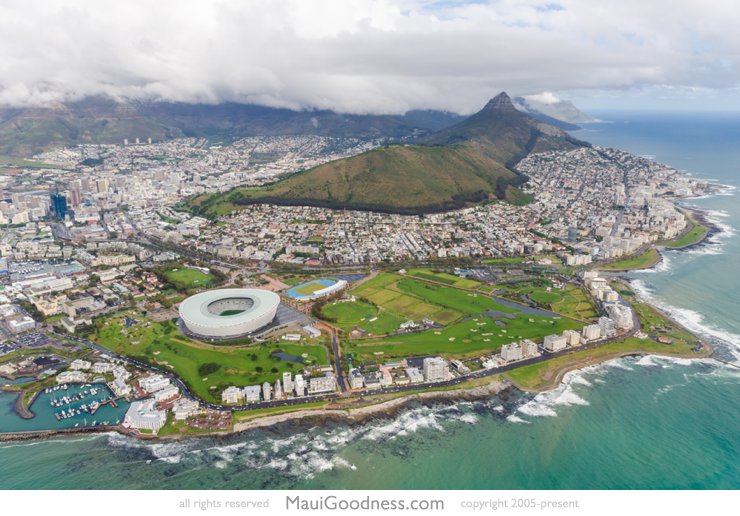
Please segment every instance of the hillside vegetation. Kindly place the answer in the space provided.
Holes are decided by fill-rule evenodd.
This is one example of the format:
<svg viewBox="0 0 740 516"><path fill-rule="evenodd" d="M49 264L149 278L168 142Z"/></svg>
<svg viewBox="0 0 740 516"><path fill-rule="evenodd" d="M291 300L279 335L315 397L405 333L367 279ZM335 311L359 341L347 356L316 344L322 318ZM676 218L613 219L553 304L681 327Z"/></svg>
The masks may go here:
<svg viewBox="0 0 740 516"><path fill-rule="evenodd" d="M418 141L416 145L398 145L379 148L348 158L333 161L293 175L274 184L259 188L238 188L227 193L204 196L191 200L187 207L194 213L209 216L217 216L250 204L263 203L318 206L414 214L448 210L495 199L521 204L531 200L517 188L528 179L516 171L515 164L531 152L573 148L587 144L572 138L561 130L516 110L507 94L502 93L490 101L481 111L459 123Z"/></svg>

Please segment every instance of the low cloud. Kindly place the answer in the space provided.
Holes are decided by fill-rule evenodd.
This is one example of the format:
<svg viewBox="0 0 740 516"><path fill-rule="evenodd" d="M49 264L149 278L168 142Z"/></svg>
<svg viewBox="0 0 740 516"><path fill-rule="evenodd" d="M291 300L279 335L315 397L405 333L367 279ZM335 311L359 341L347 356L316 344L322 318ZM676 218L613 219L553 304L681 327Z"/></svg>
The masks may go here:
<svg viewBox="0 0 740 516"><path fill-rule="evenodd" d="M0 5L0 105L46 105L102 93L116 98L215 103L231 101L295 108L324 108L353 113L398 113L417 108L445 109L464 113L472 111L501 89L516 95L535 95L541 92L637 90L653 87L707 91L733 90L740 81L737 60L740 50L740 39L734 37L740 13L732 1L697 2L674 0L668 6L642 0L595 2L587 0L470 2L466 3L376 0L334 1L273 0L269 1L222 0L216 3L202 0L101 2L93 0L33 2L9 0Z"/></svg>

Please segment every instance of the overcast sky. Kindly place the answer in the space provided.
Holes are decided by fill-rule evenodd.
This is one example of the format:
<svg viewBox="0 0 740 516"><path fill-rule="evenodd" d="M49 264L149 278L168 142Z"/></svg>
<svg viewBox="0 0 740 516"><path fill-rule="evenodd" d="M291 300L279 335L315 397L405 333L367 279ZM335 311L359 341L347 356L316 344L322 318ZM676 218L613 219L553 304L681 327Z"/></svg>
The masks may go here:
<svg viewBox="0 0 740 516"><path fill-rule="evenodd" d="M396 0L281 0L259 1L235 0L124 0L3 0L0 6L0 104L22 105L50 103L93 94L107 94L115 97L200 102L238 101L296 108L311 107L358 113L397 113L416 108L435 108L467 113L479 108L486 100L504 89L513 95L538 94L546 90L590 110L602 107L720 109L740 110L738 57L740 53L740 7L736 0L595 0L436 2Z"/></svg>

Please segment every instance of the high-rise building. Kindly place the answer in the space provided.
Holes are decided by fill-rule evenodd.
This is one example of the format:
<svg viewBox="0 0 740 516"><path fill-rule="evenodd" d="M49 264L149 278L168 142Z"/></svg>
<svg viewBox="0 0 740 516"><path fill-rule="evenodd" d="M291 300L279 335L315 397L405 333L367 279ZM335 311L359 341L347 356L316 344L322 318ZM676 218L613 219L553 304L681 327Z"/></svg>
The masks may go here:
<svg viewBox="0 0 740 516"><path fill-rule="evenodd" d="M614 321L608 317L600 317L598 323L600 329L600 333L601 337L612 337L615 333L615 328Z"/></svg>
<svg viewBox="0 0 740 516"><path fill-rule="evenodd" d="M592 325L588 325L583 328L582 335L585 341L590 341L595 340L599 338L601 334L601 330L600 325L594 324Z"/></svg>
<svg viewBox="0 0 740 516"><path fill-rule="evenodd" d="M427 382L442 381L449 379L449 366L447 362L440 357L428 357L423 360L423 371L424 377Z"/></svg>
<svg viewBox="0 0 740 516"><path fill-rule="evenodd" d="M294 388L296 396L300 397L305 395L305 382L302 374L295 374Z"/></svg>
<svg viewBox="0 0 740 516"><path fill-rule="evenodd" d="M65 196L56 191L51 193L50 197L51 199L51 208L52 214L56 217L60 218L64 218L67 213L67 201Z"/></svg>
<svg viewBox="0 0 740 516"><path fill-rule="evenodd" d="M284 392L289 395L292 393L294 387L292 379L291 374L290 372L284 372L283 375L283 382Z"/></svg>
<svg viewBox="0 0 740 516"><path fill-rule="evenodd" d="M581 336L579 332L574 330L564 330L563 335L566 339L568 346L580 346L580 336Z"/></svg>
<svg viewBox="0 0 740 516"><path fill-rule="evenodd" d="M106 179L98 179L96 183L97 192L100 193L107 193L107 192L109 188L109 181Z"/></svg>
<svg viewBox="0 0 740 516"><path fill-rule="evenodd" d="M566 348L567 346L567 338L561 335L553 334L544 337L544 348L552 352L556 352Z"/></svg>
<svg viewBox="0 0 740 516"><path fill-rule="evenodd" d="M504 361L509 362L519 360L523 357L523 352L521 344L517 342L512 342L512 343L503 345L501 349L501 357Z"/></svg>
<svg viewBox="0 0 740 516"><path fill-rule="evenodd" d="M80 205L81 203L82 198L80 189L76 187L72 187L69 192L70 194L70 204L72 207L76 207Z"/></svg>

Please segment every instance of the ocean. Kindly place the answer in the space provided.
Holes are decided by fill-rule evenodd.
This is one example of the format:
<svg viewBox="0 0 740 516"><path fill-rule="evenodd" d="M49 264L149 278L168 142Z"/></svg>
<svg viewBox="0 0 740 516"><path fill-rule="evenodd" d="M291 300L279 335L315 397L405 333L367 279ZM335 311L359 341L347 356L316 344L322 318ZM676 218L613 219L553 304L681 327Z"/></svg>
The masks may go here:
<svg viewBox="0 0 740 516"><path fill-rule="evenodd" d="M378 417L360 424L298 422L217 439L207 438L148 444L113 433L0 444L0 488L107 489L346 489L740 489L740 318L740 240L734 232L740 227L740 208L733 190L723 195L686 202L706 211L721 230L708 244L686 251L671 251L656 269L629 275L639 293L715 344L717 359L690 360L652 357L620 359L569 373L557 390L533 396L515 393L507 398L426 406L413 404L392 417ZM740 182L740 115L673 114L612 112L595 114L606 122L589 125L574 135L599 145L620 148L737 188ZM0 428L3 418L15 417L7 411L0 411Z"/></svg>

